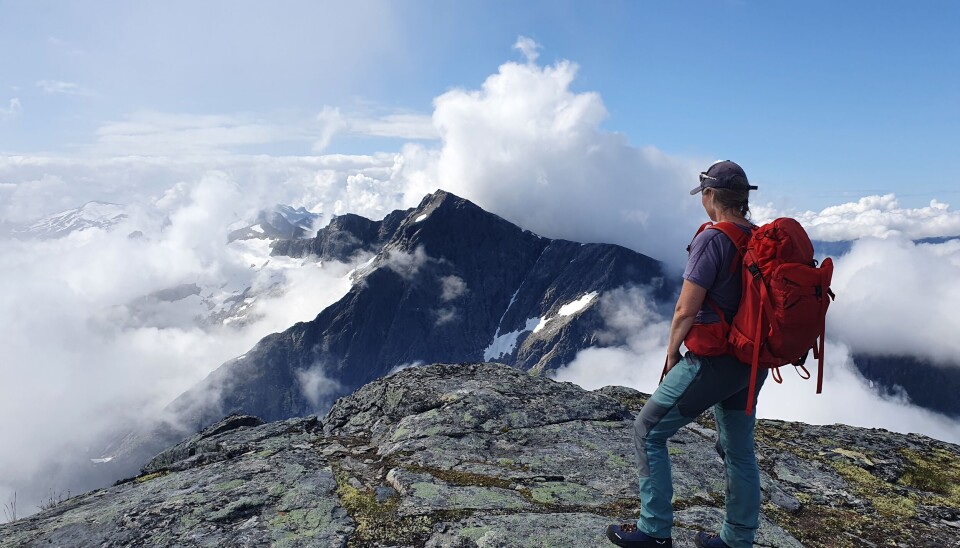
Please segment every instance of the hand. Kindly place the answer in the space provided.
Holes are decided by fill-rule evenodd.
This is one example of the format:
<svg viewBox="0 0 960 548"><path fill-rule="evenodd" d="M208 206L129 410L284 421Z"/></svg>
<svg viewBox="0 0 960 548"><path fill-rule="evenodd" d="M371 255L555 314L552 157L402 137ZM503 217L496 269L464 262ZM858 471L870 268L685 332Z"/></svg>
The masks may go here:
<svg viewBox="0 0 960 548"><path fill-rule="evenodd" d="M683 356L679 351L675 352L667 355L666 363L666 367L665 371L668 372L678 363L682 360Z"/></svg>

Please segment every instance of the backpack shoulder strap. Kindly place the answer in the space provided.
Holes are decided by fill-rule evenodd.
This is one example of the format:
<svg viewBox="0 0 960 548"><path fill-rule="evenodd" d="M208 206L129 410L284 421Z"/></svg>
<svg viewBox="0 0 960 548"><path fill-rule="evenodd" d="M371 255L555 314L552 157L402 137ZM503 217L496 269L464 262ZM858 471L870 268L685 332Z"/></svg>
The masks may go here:
<svg viewBox="0 0 960 548"><path fill-rule="evenodd" d="M708 228L718 230L725 234L733 243L735 247L743 258L749 239L749 235L743 232L743 230L734 223L730 222L720 222L715 224L711 224Z"/></svg>
<svg viewBox="0 0 960 548"><path fill-rule="evenodd" d="M687 253L689 254L691 250L693 241L700 233L709 228L713 228L715 224L709 221L704 223L700 226L692 239L690 244L686 248Z"/></svg>

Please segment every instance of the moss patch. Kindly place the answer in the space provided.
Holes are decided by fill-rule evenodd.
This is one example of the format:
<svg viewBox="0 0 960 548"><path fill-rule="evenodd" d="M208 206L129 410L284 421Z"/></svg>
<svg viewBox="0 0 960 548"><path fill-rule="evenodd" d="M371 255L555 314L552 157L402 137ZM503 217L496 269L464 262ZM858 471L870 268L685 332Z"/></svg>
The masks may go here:
<svg viewBox="0 0 960 548"><path fill-rule="evenodd" d="M930 502L934 504L956 508L960 506L960 457L943 449L935 449L927 453L921 453L905 449L900 452L908 463L902 476L898 481L899 484L938 495Z"/></svg>
<svg viewBox="0 0 960 548"><path fill-rule="evenodd" d="M349 474L335 464L333 468L340 502L357 525L356 531L349 541L349 547L369 546L378 543L390 545L410 545L422 544L431 532L434 521L428 516L420 516L400 517L397 512L398 498L394 497L382 502L378 502L374 490L354 487L349 482Z"/></svg>
<svg viewBox="0 0 960 548"><path fill-rule="evenodd" d="M158 478L168 475L170 472L166 470L163 470L158 472L147 474L136 477L134 481L137 483L142 483Z"/></svg>
<svg viewBox="0 0 960 548"><path fill-rule="evenodd" d="M446 470L421 466L403 465L402 467L409 471L419 473L426 473L451 485L460 486L494 487L506 489L512 489L512 482L506 479L473 473L451 470Z"/></svg>
<svg viewBox="0 0 960 548"><path fill-rule="evenodd" d="M533 500L539 503L569 506L591 506L591 502L596 503L597 493L594 491L577 484L558 482L549 482L530 488L530 495Z"/></svg>
<svg viewBox="0 0 960 548"><path fill-rule="evenodd" d="M887 517L906 518L914 517L916 511L916 502L906 497L896 494L893 490L891 485L877 478L863 468L843 462L831 462L833 466L843 478L847 480L854 492L859 496L870 501L875 510Z"/></svg>

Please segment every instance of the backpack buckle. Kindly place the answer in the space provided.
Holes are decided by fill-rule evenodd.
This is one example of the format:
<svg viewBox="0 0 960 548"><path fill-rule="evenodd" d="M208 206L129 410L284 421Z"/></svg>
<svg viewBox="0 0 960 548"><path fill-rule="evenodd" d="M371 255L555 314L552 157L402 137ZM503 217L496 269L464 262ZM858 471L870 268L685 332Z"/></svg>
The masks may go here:
<svg viewBox="0 0 960 548"><path fill-rule="evenodd" d="M756 263L755 263L748 266L748 271L750 272L754 279L759 279L761 275L761 271Z"/></svg>

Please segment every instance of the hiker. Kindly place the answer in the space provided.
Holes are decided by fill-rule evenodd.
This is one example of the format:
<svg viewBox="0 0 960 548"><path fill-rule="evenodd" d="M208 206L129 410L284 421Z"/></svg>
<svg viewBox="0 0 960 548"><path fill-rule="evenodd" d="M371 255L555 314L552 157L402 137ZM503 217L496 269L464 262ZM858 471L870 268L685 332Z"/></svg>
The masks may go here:
<svg viewBox="0 0 960 548"><path fill-rule="evenodd" d="M671 532L673 523L671 466L666 443L678 430L712 406L719 434L717 449L725 464L726 486L726 516L719 534L697 533L695 546L713 548L736 548L752 546L758 525L761 498L759 472L755 456L754 441L755 414L748 412L748 405L755 400L767 376L767 368L757 369L754 395L749 395L752 367L727 353L713 355L726 350L724 335L711 347L721 325L719 311L728 323L732 321L742 298L741 260L734 242L720 230L706 230L702 227L691 243L682 288L671 324L664 378L635 421L634 438L639 470L640 518L634 523L608 526L608 539L619 547L672 547ZM744 170L733 161L716 162L700 175L700 184L689 193L700 194L704 210L713 222L731 222L747 235L751 235L748 196L757 186L750 186ZM680 354L681 341L701 352Z"/></svg>

